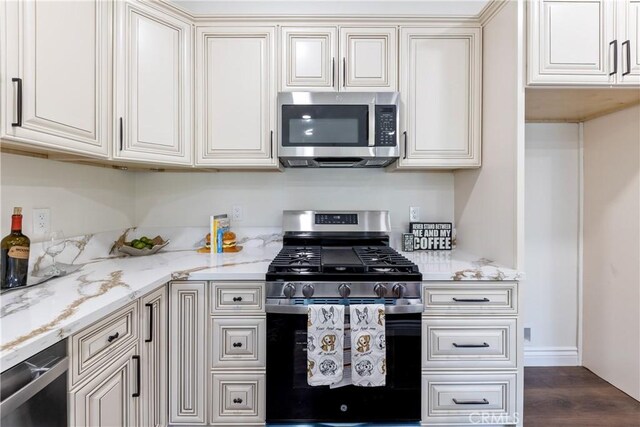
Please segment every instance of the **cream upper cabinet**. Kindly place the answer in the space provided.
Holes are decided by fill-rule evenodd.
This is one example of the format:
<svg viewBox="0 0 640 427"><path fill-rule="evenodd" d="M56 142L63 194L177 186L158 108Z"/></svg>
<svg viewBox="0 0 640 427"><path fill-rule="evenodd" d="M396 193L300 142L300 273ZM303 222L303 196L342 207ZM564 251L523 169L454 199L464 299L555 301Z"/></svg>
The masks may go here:
<svg viewBox="0 0 640 427"><path fill-rule="evenodd" d="M282 27L281 31L282 51L282 65L281 74L282 78L281 89L285 91L330 91L337 90L337 27Z"/></svg>
<svg viewBox="0 0 640 427"><path fill-rule="evenodd" d="M276 103L275 27L231 27L217 26L213 27L201 27L197 28L196 54L196 165L223 168L278 168L275 133Z"/></svg>
<svg viewBox="0 0 640 427"><path fill-rule="evenodd" d="M402 132L399 139L401 154L396 167L406 169L441 168L445 169L479 167L481 163L481 30L477 27L439 28L421 28L406 27L400 29L400 82L402 121Z"/></svg>
<svg viewBox="0 0 640 427"><path fill-rule="evenodd" d="M0 5L4 10L2 54L4 58L2 101L2 137L52 150L59 150L98 157L107 157L109 153L111 114L111 34L112 2L98 0L76 1L39 1L8 1Z"/></svg>
<svg viewBox="0 0 640 427"><path fill-rule="evenodd" d="M559 85L563 86L580 85L592 86L597 85L609 86L621 82L622 76L626 45L622 46L624 40L631 39L629 53L638 48L638 38L637 31L633 34L633 21L637 21L637 2L626 0L619 1L605 0L534 0L528 4L529 21L528 30L528 85ZM621 21L616 22L616 7L621 15L625 16L623 9L633 14L635 9L636 17L627 16L627 34L620 34ZM624 76L627 82L632 81L633 77Z"/></svg>
<svg viewBox="0 0 640 427"><path fill-rule="evenodd" d="M355 27L282 27L281 32L282 51L281 74L281 91L397 91L397 27Z"/></svg>
<svg viewBox="0 0 640 427"><path fill-rule="evenodd" d="M618 83L624 85L636 85L640 84L640 0L621 0L615 4L618 9L617 19L618 29L618 40L620 44L620 49L619 76Z"/></svg>
<svg viewBox="0 0 640 427"><path fill-rule="evenodd" d="M167 13L161 12L139 2L122 1L116 3L116 75L115 86L116 94L115 137L114 158L143 162L192 165L192 25Z"/></svg>
<svg viewBox="0 0 640 427"><path fill-rule="evenodd" d="M340 27L340 34L340 90L351 91L397 91L397 29L393 27Z"/></svg>

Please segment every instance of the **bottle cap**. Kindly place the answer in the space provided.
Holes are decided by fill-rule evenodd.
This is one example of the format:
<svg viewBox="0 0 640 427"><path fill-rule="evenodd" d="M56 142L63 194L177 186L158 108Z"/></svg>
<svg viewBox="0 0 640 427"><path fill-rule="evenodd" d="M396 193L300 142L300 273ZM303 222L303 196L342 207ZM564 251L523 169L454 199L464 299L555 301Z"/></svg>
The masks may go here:
<svg viewBox="0 0 640 427"><path fill-rule="evenodd" d="M14 207L13 215L21 215L22 213L22 207Z"/></svg>

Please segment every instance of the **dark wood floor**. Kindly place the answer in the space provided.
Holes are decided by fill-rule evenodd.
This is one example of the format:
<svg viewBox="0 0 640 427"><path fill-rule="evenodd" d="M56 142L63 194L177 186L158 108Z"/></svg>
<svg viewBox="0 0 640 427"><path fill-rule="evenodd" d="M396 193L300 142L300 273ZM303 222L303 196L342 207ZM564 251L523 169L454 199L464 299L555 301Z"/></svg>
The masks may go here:
<svg viewBox="0 0 640 427"><path fill-rule="evenodd" d="M553 427L557 426L594 427L640 427L640 403L583 367L525 367L524 414L524 427Z"/></svg>

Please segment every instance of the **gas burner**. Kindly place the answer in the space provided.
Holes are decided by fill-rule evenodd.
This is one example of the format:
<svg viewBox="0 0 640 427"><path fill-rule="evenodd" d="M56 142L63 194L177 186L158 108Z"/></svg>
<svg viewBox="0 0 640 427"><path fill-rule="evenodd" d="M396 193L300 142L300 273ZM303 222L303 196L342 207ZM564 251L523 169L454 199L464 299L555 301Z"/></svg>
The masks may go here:
<svg viewBox="0 0 640 427"><path fill-rule="evenodd" d="M288 270L292 272L300 273L312 271L311 270L310 268L300 267L290 267Z"/></svg>
<svg viewBox="0 0 640 427"><path fill-rule="evenodd" d="M396 271L396 269L388 267L373 267L372 270L376 272L387 273Z"/></svg>

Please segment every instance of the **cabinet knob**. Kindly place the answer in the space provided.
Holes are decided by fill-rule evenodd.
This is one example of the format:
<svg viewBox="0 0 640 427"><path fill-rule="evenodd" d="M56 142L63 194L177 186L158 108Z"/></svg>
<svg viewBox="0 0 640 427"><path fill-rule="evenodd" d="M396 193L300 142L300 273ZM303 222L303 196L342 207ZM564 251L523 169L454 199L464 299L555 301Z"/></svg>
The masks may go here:
<svg viewBox="0 0 640 427"><path fill-rule="evenodd" d="M235 347L238 348L238 347L242 347L242 343L238 342L236 342L232 344L234 348Z"/></svg>
<svg viewBox="0 0 640 427"><path fill-rule="evenodd" d="M110 343L119 338L119 332L116 332L115 334L108 336L107 341Z"/></svg>
<svg viewBox="0 0 640 427"><path fill-rule="evenodd" d="M233 403L236 404L241 404L243 403L243 399L239 398L235 398L234 400L233 398Z"/></svg>
<svg viewBox="0 0 640 427"><path fill-rule="evenodd" d="M238 296L239 297L233 297L233 301L236 302L241 302L243 300L242 297Z"/></svg>

